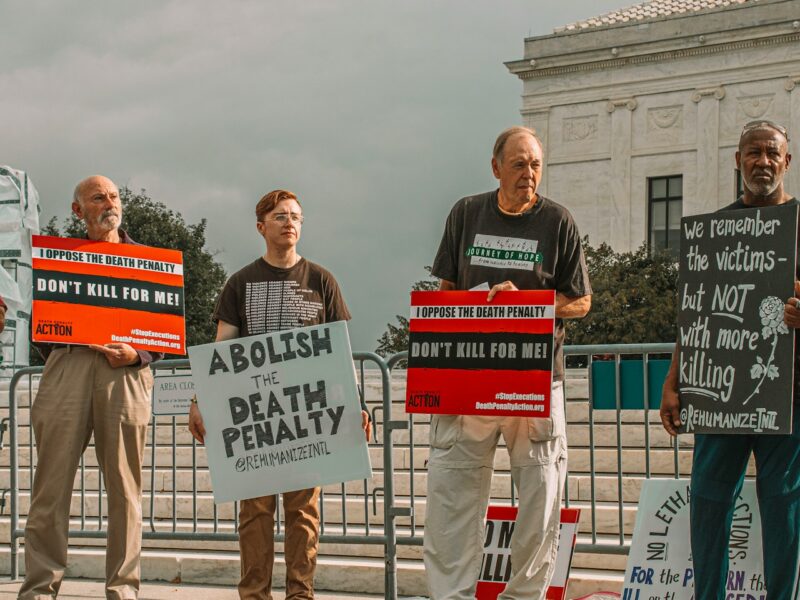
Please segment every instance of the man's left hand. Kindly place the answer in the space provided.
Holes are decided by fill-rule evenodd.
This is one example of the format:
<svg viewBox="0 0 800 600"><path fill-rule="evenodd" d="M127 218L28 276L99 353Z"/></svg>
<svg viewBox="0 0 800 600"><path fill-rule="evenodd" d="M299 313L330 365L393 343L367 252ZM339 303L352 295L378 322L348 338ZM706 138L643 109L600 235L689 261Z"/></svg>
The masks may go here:
<svg viewBox="0 0 800 600"><path fill-rule="evenodd" d="M133 365L139 362L139 355L130 345L122 343L111 343L103 345L90 344L89 348L104 354L109 363L112 368L118 368Z"/></svg>
<svg viewBox="0 0 800 600"><path fill-rule="evenodd" d="M800 296L800 281L795 281L795 297L788 299L785 304L784 311L784 321L788 328L800 328Z"/></svg>
<svg viewBox="0 0 800 600"><path fill-rule="evenodd" d="M513 282L509 281L505 281L501 283L494 285L490 290L487 298L487 302L491 302L494 297L498 292L503 291L518 291L518 289Z"/></svg>
<svg viewBox="0 0 800 600"><path fill-rule="evenodd" d="M362 428L365 433L366 441L369 442L371 438L372 424L370 420L369 415L367 411L361 410L362 422Z"/></svg>

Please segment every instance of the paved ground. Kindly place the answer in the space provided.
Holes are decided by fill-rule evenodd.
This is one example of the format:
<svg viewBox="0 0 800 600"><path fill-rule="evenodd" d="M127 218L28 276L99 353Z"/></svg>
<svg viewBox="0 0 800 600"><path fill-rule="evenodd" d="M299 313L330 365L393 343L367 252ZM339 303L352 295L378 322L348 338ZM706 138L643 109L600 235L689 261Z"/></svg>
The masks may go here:
<svg viewBox="0 0 800 600"><path fill-rule="evenodd" d="M185 584L178 585L172 584L155 584L149 583L143 585L140 593L139 600L238 600L238 595L235 590L230 587L201 586ZM58 596L59 600L82 600L101 599L105 598L103 583L98 581L82 580L66 580L63 585ZM317 592L314 596L320 600L373 600L382 598L381 594L368 596L339 593ZM16 599L17 591L22 581L11 582L7 580L0 580L0 600L11 600ZM274 600L284 600L284 592L277 591L273 593Z"/></svg>

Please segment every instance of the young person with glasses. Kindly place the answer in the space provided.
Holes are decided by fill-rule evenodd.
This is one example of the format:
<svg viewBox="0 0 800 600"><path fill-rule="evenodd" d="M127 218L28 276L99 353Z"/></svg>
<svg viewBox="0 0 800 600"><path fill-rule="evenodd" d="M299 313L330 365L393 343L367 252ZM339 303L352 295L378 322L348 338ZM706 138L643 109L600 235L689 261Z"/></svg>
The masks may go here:
<svg viewBox="0 0 800 600"><path fill-rule="evenodd" d="M219 296L213 317L217 324L217 342L225 340L350 319L350 314L335 278L328 271L298 254L297 247L304 219L301 206L294 193L284 190L274 190L263 197L256 206L257 230L266 243L266 253L231 276ZM286 598L296 600L314 598L313 584L319 537L319 487L282 493L286 527L284 550L286 568ZM277 496L272 495L240 501L239 524L239 541L241 560L241 578L237 588L242 600L267 600L272 598L271 591L274 556L274 526ZM189 430L200 443L204 443L205 429L197 404L193 403L190 410ZM369 441L372 426L362 399L362 426Z"/></svg>

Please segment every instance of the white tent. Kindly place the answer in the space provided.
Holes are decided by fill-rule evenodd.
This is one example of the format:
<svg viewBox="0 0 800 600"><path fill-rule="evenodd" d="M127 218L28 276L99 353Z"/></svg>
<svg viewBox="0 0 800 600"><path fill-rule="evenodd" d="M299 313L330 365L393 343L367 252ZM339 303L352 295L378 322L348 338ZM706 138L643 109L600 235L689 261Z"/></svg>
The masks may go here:
<svg viewBox="0 0 800 600"><path fill-rule="evenodd" d="M6 166L0 166L0 294L8 306L5 331L0 336L0 344L2 348L2 367L6 369L27 366L29 362L30 317L32 308L32 279L31 234L39 234L39 217L40 209L38 192L25 172Z"/></svg>

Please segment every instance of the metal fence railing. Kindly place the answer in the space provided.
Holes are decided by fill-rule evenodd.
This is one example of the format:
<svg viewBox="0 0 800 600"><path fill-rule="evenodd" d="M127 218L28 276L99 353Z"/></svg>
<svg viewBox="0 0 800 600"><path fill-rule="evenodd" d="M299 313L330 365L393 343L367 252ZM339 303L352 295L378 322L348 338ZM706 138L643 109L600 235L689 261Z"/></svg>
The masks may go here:
<svg viewBox="0 0 800 600"><path fill-rule="evenodd" d="M237 541L238 505L214 505L204 451L187 432L186 417L153 415L149 427L143 481L147 483L143 498L144 540ZM393 478L385 475L382 487L374 487L369 480L324 487L320 497L320 541L324 543L384 545L385 557L385 586L387 598L396 598L396 567L395 518L406 513L394 505ZM36 454L29 414L37 381L44 367L29 367L18 370L11 379L9 391L10 501L10 539L11 579L19 577L19 542L25 531L20 526L21 506L20 487L22 474L26 475L24 489L29 490L35 470ZM105 538L107 534L103 484L93 453L89 451L81 458L73 500L79 507L73 507L69 534L71 538ZM365 365L376 366L380 373L380 404L387 415L391 409L388 368L379 355L357 351L353 356L364 392ZM370 444L370 448L382 446L384 475L393 471L392 436L388 433L399 425L390 419ZM178 373L190 367L186 359L161 361L151 365L155 373ZM370 499L376 506L378 493L383 497L383 524L378 528L370 523ZM285 540L278 502L276 542Z"/></svg>
<svg viewBox="0 0 800 600"><path fill-rule="evenodd" d="M567 364L579 360L583 366L579 369L567 369L569 375L583 375L586 387L582 387L580 378L566 381L564 398L568 424L568 438L578 437L577 444L570 439L570 456L580 453L577 460L568 461L568 474L565 485L564 502L567 507L575 505L589 511L589 523L581 526L576 552L618 554L627 554L633 527L629 508L638 501L638 489L634 498L626 491L625 480L650 478L654 476L679 478L681 470L679 443L664 433L659 422L651 420L660 402L660 392L669 357L653 360L653 356L672 355L674 344L662 344L565 346L564 353ZM414 432L430 424L430 416L408 414L403 448L407 451L407 469L393 475L397 483L406 477L411 515L409 525L397 538L398 545L422 545L423 539L416 522L414 509L424 503L425 497L415 492L415 476L426 467L419 457L426 456L427 437ZM517 504L516 492L510 474L501 470L493 486L493 502ZM386 363L393 373L408 357L403 351L390 357ZM585 420L580 405L573 411L567 410L576 398L570 398L570 389L577 389L579 399L587 404ZM603 436L610 436L614 440L598 439L598 415L602 415ZM653 448L651 427L659 432L660 447ZM588 493L571 489L584 482L588 483ZM507 477L510 485L502 492L499 477ZM658 468L653 469L652 458L656 451L659 455ZM578 422L569 418L571 412L580 412ZM664 459L665 452L671 456L668 467ZM597 521L600 514L605 516L602 525ZM597 493L600 487L604 492L602 496Z"/></svg>
<svg viewBox="0 0 800 600"><path fill-rule="evenodd" d="M565 393L571 454L564 503L581 507L589 513L580 528L577 552L626 554L633 527L630 508L639 500L635 482L654 477L679 477L686 454L651 417L659 401L665 363L658 356L672 353L673 344L567 346L564 353L567 361L581 360L581 369L569 369ZM421 545L425 492L429 416L405 414L403 398L392 399L392 378L404 379L398 368L406 353L397 354L385 360L373 353L354 352L362 395L367 387L366 366L372 367L371 387L379 392L372 404L374 435L369 448L381 452L383 482L379 487L369 480L325 487L320 499L321 515L320 540L325 543L382 545L385 558L385 598L397 598L398 546ZM144 538L154 540L237 541L238 506L214 505L204 451L187 432L185 416L152 416L145 455ZM8 426L10 453L10 538L11 578L19 576L19 541L25 531L19 526L22 509L20 489L30 489L36 462L36 451L28 416L41 366L17 370L10 383ZM71 538L102 538L106 536L102 479L91 451L81 459L75 490L70 533ZM492 493L502 503L517 503L509 469L500 468ZM168 360L151 365L158 375L188 370L188 360ZM372 522L380 495L383 500L382 522ZM276 541L284 541L279 504Z"/></svg>

